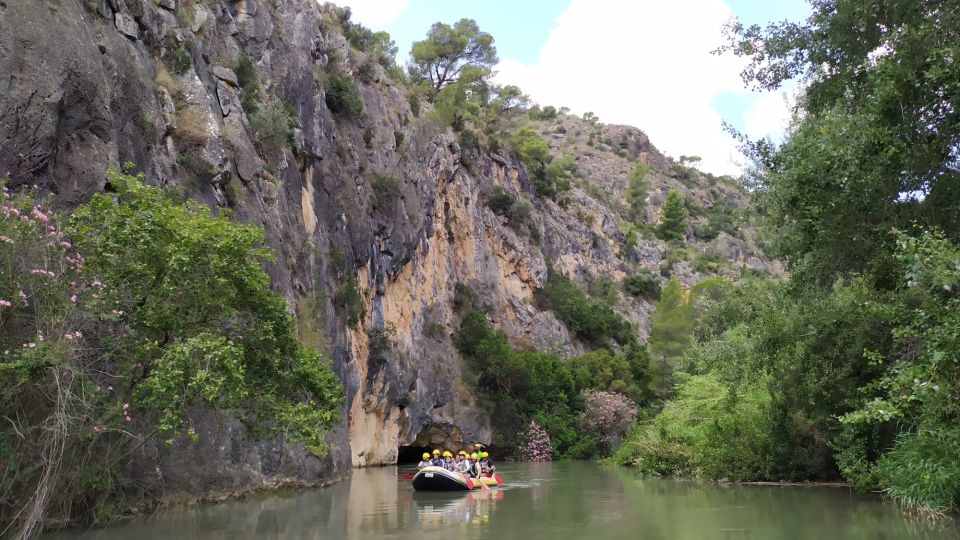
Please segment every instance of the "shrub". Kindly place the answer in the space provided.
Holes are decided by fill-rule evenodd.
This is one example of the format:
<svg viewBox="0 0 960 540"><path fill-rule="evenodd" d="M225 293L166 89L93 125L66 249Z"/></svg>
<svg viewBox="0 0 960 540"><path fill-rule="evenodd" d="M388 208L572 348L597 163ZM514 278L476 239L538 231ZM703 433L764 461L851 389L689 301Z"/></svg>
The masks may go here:
<svg viewBox="0 0 960 540"><path fill-rule="evenodd" d="M705 252L701 252L696 255L693 262L692 269L698 273L716 273L728 262L726 258L715 253Z"/></svg>
<svg viewBox="0 0 960 540"><path fill-rule="evenodd" d="M535 420L531 420L529 425L521 437L522 442L518 452L520 460L527 461L540 462L552 460L551 443L549 435Z"/></svg>
<svg viewBox="0 0 960 540"><path fill-rule="evenodd" d="M200 146L205 145L209 137L208 119L204 112L195 106L187 106L179 110L176 115L176 124L175 135L177 139L182 145L189 146Z"/></svg>
<svg viewBox="0 0 960 540"><path fill-rule="evenodd" d="M104 522L128 507L130 456L150 433L171 444L179 436L197 437L187 410L192 407L229 408L256 432L303 442L306 449L321 456L325 451L324 433L337 419L342 392L335 376L313 351L301 347L285 300L270 290L270 279L261 267L272 255L262 246L263 228L233 223L200 204L176 200L163 190L143 185L143 178L108 172L111 194L96 194L66 222L24 193L0 202L0 262L7 271L0 275L0 308L3 312L0 364L0 412L7 420L0 428L0 476L4 485L0 519L11 524L21 500L35 505L20 532L35 530L41 517L55 523ZM52 448L69 448L70 452L50 452Z"/></svg>
<svg viewBox="0 0 960 540"><path fill-rule="evenodd" d="M360 320L364 315L365 310L356 277L351 275L345 282L340 285L334 297L334 304L341 312L347 325L351 327L356 327Z"/></svg>
<svg viewBox="0 0 960 540"><path fill-rule="evenodd" d="M637 297L645 297L652 300L657 300L660 298L661 288L659 277L647 269L642 269L635 274L624 279L623 284L624 290L630 294Z"/></svg>
<svg viewBox="0 0 960 540"><path fill-rule="evenodd" d="M577 337L596 347L607 347L611 339L621 345L633 344L636 339L632 326L615 312L611 307L602 301L590 300L584 292L568 278L549 267L547 280L543 288L536 291L535 297L542 306L552 310L559 319L564 322Z"/></svg>
<svg viewBox="0 0 960 540"><path fill-rule="evenodd" d="M241 89L239 97L243 110L249 115L256 112L264 98L262 88L253 62L248 56L241 54L238 58L234 68L237 79Z"/></svg>
<svg viewBox="0 0 960 540"><path fill-rule="evenodd" d="M258 149L262 153L274 154L288 147L294 147L294 131L299 125L299 118L295 110L290 104L278 99L272 99L256 109L256 110L249 118L254 137L254 141Z"/></svg>
<svg viewBox="0 0 960 540"><path fill-rule="evenodd" d="M877 461L876 474L878 482L892 498L909 509L919 513L934 516L944 516L960 508L960 429L955 425L934 425L922 427L915 432L905 432L900 435L891 449Z"/></svg>
<svg viewBox="0 0 960 540"><path fill-rule="evenodd" d="M360 81L367 83L373 83L376 79L376 64L368 59L357 68L357 75Z"/></svg>
<svg viewBox="0 0 960 540"><path fill-rule="evenodd" d="M166 46L164 50L163 59L167 66L176 74L182 74L193 67L193 59L189 52L174 38L170 37L166 42Z"/></svg>
<svg viewBox="0 0 960 540"><path fill-rule="evenodd" d="M368 335L368 352L370 360L379 361L384 361L388 352L392 349L396 333L395 327L392 323L388 323L382 327L374 327L369 330Z"/></svg>
<svg viewBox="0 0 960 540"><path fill-rule="evenodd" d="M565 191L571 188L571 183L575 177L577 170L576 162L573 157L565 155L558 158L552 159L546 168L544 173L547 184L556 191Z"/></svg>
<svg viewBox="0 0 960 540"><path fill-rule="evenodd" d="M374 205L379 211L393 206L396 202L400 195L400 187L398 182L395 177L379 174L375 174L371 184L373 195Z"/></svg>
<svg viewBox="0 0 960 540"><path fill-rule="evenodd" d="M459 314L463 315L469 310L475 307L478 300L478 296L474 290L466 284L459 282L455 283L454 291L453 306L455 311Z"/></svg>
<svg viewBox="0 0 960 540"><path fill-rule="evenodd" d="M325 101L329 109L335 114L339 114L351 118L359 118L363 113L363 104L356 86L350 76L345 74L329 73L326 79L326 90Z"/></svg>
<svg viewBox="0 0 960 540"><path fill-rule="evenodd" d="M720 382L715 374L684 377L677 385L674 399L668 401L653 422L636 427L613 456L612 461L637 467L644 472L654 474L678 474L736 481L750 479L777 479L777 471L772 471L768 459L769 434L773 420L770 415L771 395L760 382L740 389L736 392Z"/></svg>
<svg viewBox="0 0 960 540"><path fill-rule="evenodd" d="M487 197L487 205L495 214L502 215L506 213L515 202L514 198L501 186L495 186Z"/></svg>
<svg viewBox="0 0 960 540"><path fill-rule="evenodd" d="M586 391L584 397L585 407L580 417L579 424L582 430L591 436L603 454L607 454L618 447L623 437L631 427L637 415L637 404L626 396L617 392L595 391Z"/></svg>

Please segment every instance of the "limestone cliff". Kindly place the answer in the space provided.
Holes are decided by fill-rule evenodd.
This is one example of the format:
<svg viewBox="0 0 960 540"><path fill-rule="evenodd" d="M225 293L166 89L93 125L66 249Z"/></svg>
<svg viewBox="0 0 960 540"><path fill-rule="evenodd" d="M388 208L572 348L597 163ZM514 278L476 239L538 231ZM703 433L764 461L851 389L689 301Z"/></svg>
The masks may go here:
<svg viewBox="0 0 960 540"><path fill-rule="evenodd" d="M747 209L748 198L729 183L679 166L661 155L639 129L603 125L565 114L532 123L559 152L576 157L580 180L557 202L536 197L523 165L511 156L462 150L454 133L429 121L427 111L416 115L406 94L378 65L356 81L365 112L357 118L331 112L325 97L331 62L354 74L364 65L364 53L352 48L320 4L306 0L9 0L0 3L0 167L17 183L38 184L62 209L77 205L104 188L104 171L130 164L152 183L176 189L215 208L230 209L237 220L263 225L276 259L267 270L296 313L302 336L329 356L347 391L342 425L331 437L331 455L321 460L276 440L250 442L228 414L202 411L200 440L170 449L143 447L141 458L167 499L194 498L290 483L315 484L338 478L355 466L394 463L399 447L459 443L490 438L490 425L461 377L462 367L450 338L460 320L454 310L455 284L468 284L514 343L574 353L583 349L552 313L535 308L532 293L545 282L548 262L586 286L596 276L620 278L644 266L658 271L668 249L649 234L628 249L624 241L625 192L628 172L639 161L650 165L647 222L654 224L667 189L678 188L700 208ZM274 145L257 136L242 102L239 58L250 58L265 99L287 104L297 126L289 140ZM690 252L714 252L721 262L707 272L738 273L742 267L780 271L764 260L749 229L720 234L707 243L692 235ZM483 202L493 186L502 186L516 198L534 201L529 234L520 234ZM645 336L652 303L621 294L617 306ZM701 278L687 253L669 270L689 284Z"/></svg>

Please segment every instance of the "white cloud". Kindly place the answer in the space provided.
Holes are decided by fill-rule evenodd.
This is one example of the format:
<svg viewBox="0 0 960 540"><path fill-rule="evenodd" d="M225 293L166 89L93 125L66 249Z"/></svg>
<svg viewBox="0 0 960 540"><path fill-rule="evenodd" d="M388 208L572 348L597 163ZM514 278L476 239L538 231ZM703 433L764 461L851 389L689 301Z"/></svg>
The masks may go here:
<svg viewBox="0 0 960 540"><path fill-rule="evenodd" d="M569 107L576 112L593 111L603 122L635 125L644 130L659 149L671 155L700 155L703 169L720 174L737 174L742 168L742 158L730 136L722 130L722 118L711 105L711 98L722 92L745 92L739 75L743 61L730 55L713 55L709 52L724 43L721 26L733 16L731 8L722 0L572 0L571 4L558 18L542 48L539 62L531 65L505 58L499 66L498 81L519 85L538 103ZM752 126L763 131L773 127L766 117L772 108L771 102L765 101L755 112Z"/></svg>
<svg viewBox="0 0 960 540"><path fill-rule="evenodd" d="M795 102L795 94L786 92L766 92L761 94L757 94L750 108L743 114L744 126L744 133L753 139L769 138L776 142L780 142L790 120L792 107Z"/></svg>
<svg viewBox="0 0 960 540"><path fill-rule="evenodd" d="M336 0L336 4L342 6L350 7L352 14L351 19L357 21L370 28L379 28L384 26L395 20L407 7L409 0Z"/></svg>

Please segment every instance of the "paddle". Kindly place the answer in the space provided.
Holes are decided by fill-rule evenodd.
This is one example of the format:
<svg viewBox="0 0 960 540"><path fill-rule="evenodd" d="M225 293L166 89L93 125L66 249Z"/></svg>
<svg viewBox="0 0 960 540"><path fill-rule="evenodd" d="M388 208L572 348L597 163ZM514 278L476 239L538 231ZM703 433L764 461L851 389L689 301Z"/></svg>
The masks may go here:
<svg viewBox="0 0 960 540"><path fill-rule="evenodd" d="M416 474L416 472L401 472L398 474L400 479L408 480L412 480Z"/></svg>

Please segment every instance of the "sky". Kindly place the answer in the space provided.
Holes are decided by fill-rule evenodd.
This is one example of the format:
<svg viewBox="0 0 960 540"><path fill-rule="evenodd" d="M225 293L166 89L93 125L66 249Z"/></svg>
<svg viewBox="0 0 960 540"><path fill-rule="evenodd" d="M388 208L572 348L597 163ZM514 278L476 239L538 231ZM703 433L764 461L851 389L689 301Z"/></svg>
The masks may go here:
<svg viewBox="0 0 960 540"><path fill-rule="evenodd" d="M710 52L723 43L722 26L734 16L748 24L764 24L785 20L802 21L811 11L805 0L485 0L481 2L457 2L438 0L334 0L337 4L351 6L354 20L374 30L387 30L399 47L398 61L406 62L412 41L423 39L432 23L439 21L450 24L463 17L476 19L480 29L493 35L500 60L495 70L498 83L517 85L540 105L568 106L574 113L594 112L604 123L633 125L643 130L657 148L671 156L694 155L702 157L700 168L718 174L739 174L745 164L731 136L722 129L726 121L752 138L780 139L789 119L791 86L772 93L747 91L739 75L745 61L729 55L715 55Z"/></svg>

